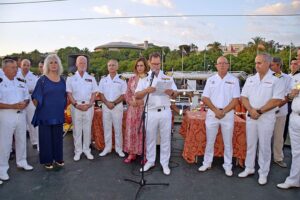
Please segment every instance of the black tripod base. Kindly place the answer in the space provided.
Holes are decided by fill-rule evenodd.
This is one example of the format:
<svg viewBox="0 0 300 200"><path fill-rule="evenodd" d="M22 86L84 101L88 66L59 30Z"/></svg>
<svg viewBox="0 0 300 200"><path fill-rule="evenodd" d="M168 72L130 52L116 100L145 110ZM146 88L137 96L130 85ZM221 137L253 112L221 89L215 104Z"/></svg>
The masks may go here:
<svg viewBox="0 0 300 200"><path fill-rule="evenodd" d="M142 179L139 181L137 181L129 179L124 179L124 181L131 182L139 185L138 192L137 190L135 198L136 200L140 191L144 186L151 185L156 185L156 186L160 185L165 186L169 186L169 183L146 183L146 180Z"/></svg>

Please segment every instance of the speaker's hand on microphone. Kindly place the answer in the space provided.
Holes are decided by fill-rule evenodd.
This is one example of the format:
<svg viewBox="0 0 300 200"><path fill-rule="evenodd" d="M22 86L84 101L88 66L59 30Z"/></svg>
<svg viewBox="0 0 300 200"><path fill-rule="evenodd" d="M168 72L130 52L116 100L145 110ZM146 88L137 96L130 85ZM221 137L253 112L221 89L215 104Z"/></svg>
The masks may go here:
<svg viewBox="0 0 300 200"><path fill-rule="evenodd" d="M148 94L155 92L156 88L152 87L149 87L145 89L147 93L150 93Z"/></svg>

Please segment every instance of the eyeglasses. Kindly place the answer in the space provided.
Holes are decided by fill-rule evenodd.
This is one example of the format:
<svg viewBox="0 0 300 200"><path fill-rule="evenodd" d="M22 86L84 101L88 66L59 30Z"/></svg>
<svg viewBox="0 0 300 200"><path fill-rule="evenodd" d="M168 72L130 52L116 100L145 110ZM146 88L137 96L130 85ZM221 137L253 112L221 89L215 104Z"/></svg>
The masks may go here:
<svg viewBox="0 0 300 200"><path fill-rule="evenodd" d="M217 65L224 65L229 64L227 62L223 62L221 63L217 63Z"/></svg>

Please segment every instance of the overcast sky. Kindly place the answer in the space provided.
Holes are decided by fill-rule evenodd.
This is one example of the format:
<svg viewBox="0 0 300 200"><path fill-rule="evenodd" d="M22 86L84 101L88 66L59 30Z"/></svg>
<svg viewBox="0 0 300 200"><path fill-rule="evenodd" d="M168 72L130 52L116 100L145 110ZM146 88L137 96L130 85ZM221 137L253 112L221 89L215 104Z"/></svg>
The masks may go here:
<svg viewBox="0 0 300 200"><path fill-rule="evenodd" d="M86 47L92 50L97 46L110 42L115 42L119 41L137 43L142 43L146 40L157 45L169 46L172 50L182 44L196 44L201 51L207 44L217 41L223 44L240 43L248 43L254 36L260 36L268 40L274 40L282 44L293 42L296 46L300 46L300 17L206 17L188 18L184 17L172 18L157 18L139 19L135 18L125 19L97 20L50 22L42 23L1 23L1 22L27 20L56 19L94 17L138 16L157 15L179 15L204 14L300 14L300 0L211 0L207 1L201 0L80 0L73 0L48 3L8 5L1 5L5 2L18 2L26 0L0 0L0 54L2 56L7 54L33 51L37 49L42 52L48 52L67 46Z"/></svg>

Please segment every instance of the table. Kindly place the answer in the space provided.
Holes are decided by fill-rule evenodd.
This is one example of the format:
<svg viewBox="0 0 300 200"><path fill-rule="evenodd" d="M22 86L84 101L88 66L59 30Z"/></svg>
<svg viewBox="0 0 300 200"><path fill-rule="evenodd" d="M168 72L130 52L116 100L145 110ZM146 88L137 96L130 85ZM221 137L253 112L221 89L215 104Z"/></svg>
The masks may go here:
<svg viewBox="0 0 300 200"><path fill-rule="evenodd" d="M104 135L103 123L102 116L102 111L101 109L97 107L94 111L94 115L92 125L92 140L94 144L94 147L98 150L103 150L105 146ZM124 135L126 128L126 111L124 111L123 116L122 131L123 135L123 139L124 139ZM114 129L113 131L113 137L112 135L113 144L114 146Z"/></svg>
<svg viewBox="0 0 300 200"><path fill-rule="evenodd" d="M189 110L185 115L182 122L180 130L180 134L184 137L185 141L184 142L184 147L182 155L185 160L189 163L192 163L196 162L196 156L204 155L206 144L206 134L205 123L206 111L198 111L194 112ZM237 157L239 166L244 166L244 162L246 157L246 152L247 148L246 141L246 125L245 120L235 115L234 129L233 138L233 157ZM223 157L224 153L224 148L222 136L220 129L215 142L214 156Z"/></svg>

